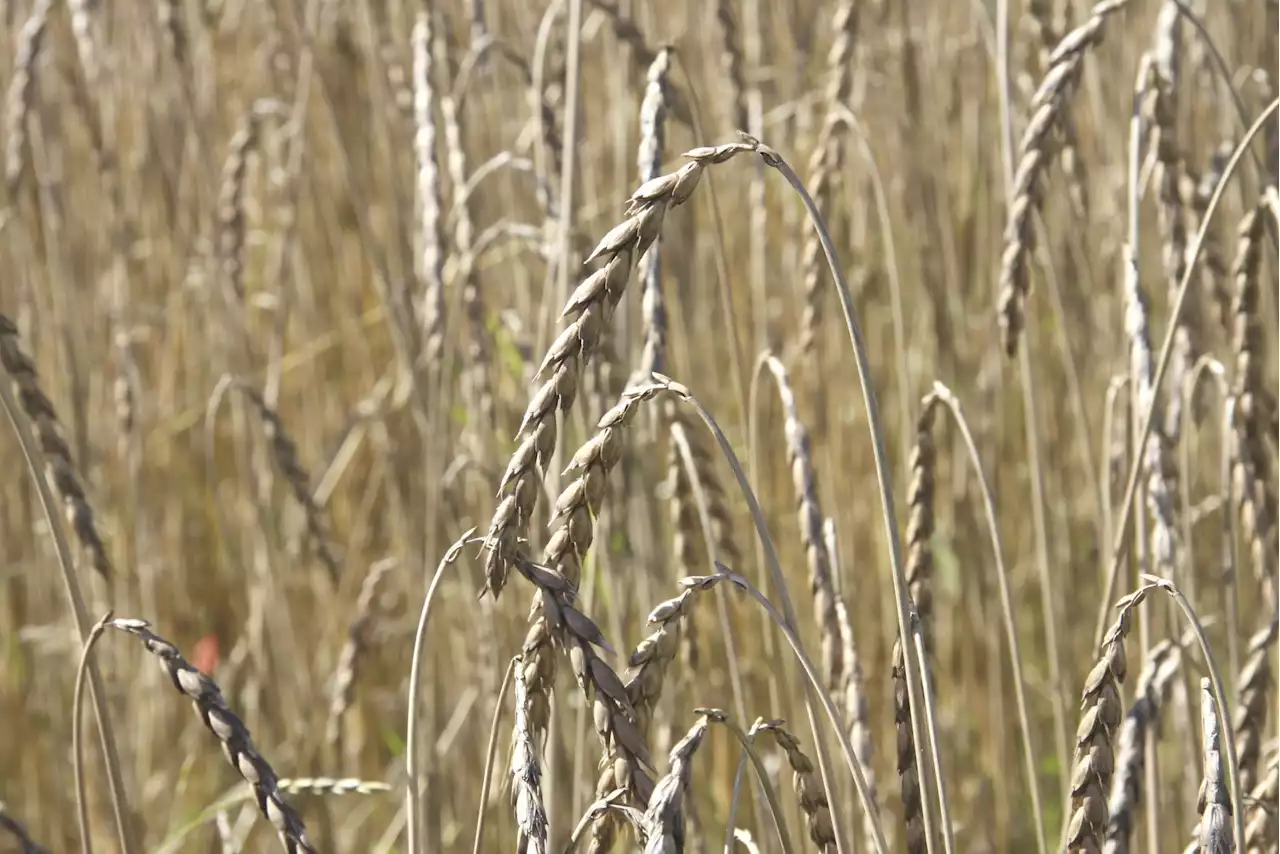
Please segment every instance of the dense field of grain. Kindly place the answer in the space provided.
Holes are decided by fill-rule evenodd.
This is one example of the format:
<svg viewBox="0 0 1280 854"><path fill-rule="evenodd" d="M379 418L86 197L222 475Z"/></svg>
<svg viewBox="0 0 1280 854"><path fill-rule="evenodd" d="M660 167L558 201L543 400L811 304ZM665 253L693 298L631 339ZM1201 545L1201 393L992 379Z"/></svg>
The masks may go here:
<svg viewBox="0 0 1280 854"><path fill-rule="evenodd" d="M1277 852L1277 3L1273 0L1034 0L693 0L7 0L0 14L5 184L0 204L0 471L0 852L564 852L1138 852Z"/></svg>

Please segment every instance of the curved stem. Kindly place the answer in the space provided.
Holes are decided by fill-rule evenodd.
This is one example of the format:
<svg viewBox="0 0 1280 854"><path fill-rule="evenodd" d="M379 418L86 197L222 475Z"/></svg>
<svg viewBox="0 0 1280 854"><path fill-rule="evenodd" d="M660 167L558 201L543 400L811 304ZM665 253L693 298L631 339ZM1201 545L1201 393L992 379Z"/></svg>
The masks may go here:
<svg viewBox="0 0 1280 854"><path fill-rule="evenodd" d="M479 801L478 813L472 854L479 854L484 833L486 809L492 778L492 771L496 752L498 728L505 698L509 688L514 667L517 659L513 658L508 664L497 695L486 752L485 764Z"/></svg>
<svg viewBox="0 0 1280 854"><path fill-rule="evenodd" d="M1032 804L1038 851L1042 854L1047 854L1046 840L1040 794L1036 773L1037 768L1025 695L1025 681L1022 673L1019 641L1015 623L1007 570L1004 562L1002 540L997 522L995 506L987 476L982 466L978 450L958 400L946 385L935 381L934 391L938 399L951 413L965 445L978 480L989 531L1000 592L1003 621L1007 639L1026 769Z"/></svg>
<svg viewBox="0 0 1280 854"><path fill-rule="evenodd" d="M91 630L90 621L74 568L74 560L58 505L43 474L44 464L43 454L35 440L25 416L19 407L9 383L0 380L0 401L16 433L52 537L67 596L71 606L78 633L83 643L87 643ZM132 829L120 761L102 679L95 662L90 661L86 667L92 701L109 784L115 821L123 854L133 854L137 849Z"/></svg>
<svg viewBox="0 0 1280 854"><path fill-rule="evenodd" d="M1221 729L1225 732L1231 733L1232 719L1223 681L1202 623L1191 604L1171 580L1154 576L1145 576L1142 581L1152 584L1169 594L1185 616L1201 650L1212 686ZM1223 739L1223 752L1226 757L1234 836L1237 846L1242 845L1244 838L1244 812L1235 739L1228 737Z"/></svg>
<svg viewBox="0 0 1280 854"><path fill-rule="evenodd" d="M106 629L113 616L113 612L109 610L104 617L95 624L83 646L80 661L76 675L72 711L72 738L75 790L82 854L92 854L92 846L87 804L80 719L83 701L83 691L87 669L93 647Z"/></svg>
<svg viewBox="0 0 1280 854"><path fill-rule="evenodd" d="M871 819L878 851L884 854L889 850L875 805L858 762L829 695L818 679L799 641L788 626L795 626L794 614L783 579L777 554L760 506L737 457L718 424L697 398L684 387L673 383L672 391L692 406L714 436L724 456L731 466L743 497L747 502L773 578L785 608L792 618L790 624L780 615L775 618L783 623L784 632L796 653L814 690L806 693L805 700L810 725L816 745L820 737L812 704L814 694L820 700L836 732L847 764L853 776L862 806ZM744 578L734 575L749 588L755 590ZM824 785L831 791L830 782L824 778Z"/></svg>
<svg viewBox="0 0 1280 854"><path fill-rule="evenodd" d="M474 542L483 542L483 538L471 539L476 529L472 528L451 545L439 562L431 581L421 609L414 640L408 691L405 758L406 768L406 801L408 854L421 854L421 832L419 810L418 771L418 708L417 700L421 677L421 670L426 634L432 603L446 567L454 563L465 545Z"/></svg>
<svg viewBox="0 0 1280 854"><path fill-rule="evenodd" d="M847 280L838 262L834 245L815 203L792 168L774 151L761 146L760 151L766 163L778 170L800 196L818 233L836 288L850 340L872 440L876 476L891 566L899 634L903 638L923 633L906 581L892 488L890 467L864 339L853 305ZM904 658L907 670L907 684L918 767L925 767L925 739L936 735L936 722L926 714L922 695L921 669L923 664L915 654L916 643L904 644ZM932 821L930 797L921 797L928 842L932 840L930 825ZM942 831L950 851L952 831L944 817ZM942 780L941 769L935 769L938 779ZM870 802L866 801L863 805L872 812Z"/></svg>

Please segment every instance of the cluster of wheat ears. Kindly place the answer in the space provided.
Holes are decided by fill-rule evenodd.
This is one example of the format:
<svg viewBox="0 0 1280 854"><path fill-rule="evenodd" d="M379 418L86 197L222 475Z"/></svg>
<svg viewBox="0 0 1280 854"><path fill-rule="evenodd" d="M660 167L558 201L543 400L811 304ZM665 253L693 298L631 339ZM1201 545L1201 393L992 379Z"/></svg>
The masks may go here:
<svg viewBox="0 0 1280 854"><path fill-rule="evenodd" d="M699 852L1278 851L1280 772L1276 734L1277 548L1277 0L1040 0L921 4L874 0L632 0L3 2L5 185L0 221L0 401L12 429L0 455L10 485L0 518L0 851L225 851L334 851Z"/></svg>

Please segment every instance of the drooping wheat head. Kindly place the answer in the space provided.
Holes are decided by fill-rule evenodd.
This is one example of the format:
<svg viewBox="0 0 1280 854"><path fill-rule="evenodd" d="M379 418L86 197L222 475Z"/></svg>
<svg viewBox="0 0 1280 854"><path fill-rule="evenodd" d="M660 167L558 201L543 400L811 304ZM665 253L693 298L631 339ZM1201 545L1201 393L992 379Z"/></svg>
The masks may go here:
<svg viewBox="0 0 1280 854"><path fill-rule="evenodd" d="M604 330L629 281L634 265L656 238L667 210L684 203L691 196L704 169L740 154L757 150L757 144L733 143L715 147L697 148L685 154L692 161L674 173L646 182L632 195L626 219L607 234L588 258L588 262L603 260L603 267L587 277L572 295L562 315L573 318L556 339L543 360L536 376L543 382L530 401L517 434L521 440L503 475L500 492L503 497L495 511L486 540L486 586L492 595L499 596L511 566L519 554L519 542L527 528L539 493L537 468L547 465L555 448L559 413L569 411L576 397L581 369L592 360Z"/></svg>
<svg viewBox="0 0 1280 854"><path fill-rule="evenodd" d="M836 597L828 554L823 533L824 515L818 500L817 480L813 464L808 430L800 418L798 408L785 366L775 356L768 356L765 361L775 380L783 407L788 466L790 470L795 497L801 538L805 548L815 617L821 635L821 674L829 691L837 692L845 669L841 657L843 648L836 610Z"/></svg>
<svg viewBox="0 0 1280 854"><path fill-rule="evenodd" d="M640 114L641 139L637 159L641 183L652 180L660 175L665 149L665 125L670 94L669 75L672 53L671 48L662 48L649 68L647 86ZM660 280L660 251L661 238L659 234L642 259L641 281L642 289L641 308L644 343L637 376L647 378L651 373L665 371L667 332L667 315Z"/></svg>
<svg viewBox="0 0 1280 854"><path fill-rule="evenodd" d="M784 754L793 773L793 784L800 807L805 816L810 839L821 854L837 854L837 847L830 809L829 799L816 766L803 751L797 737L786 728L784 721L775 720L758 724L752 730L770 733Z"/></svg>
<svg viewBox="0 0 1280 854"><path fill-rule="evenodd" d="M280 793L276 773L254 745L247 727L228 706L218 685L188 662L176 647L151 631L149 622L133 619L113 619L107 625L140 639L148 651L157 657L177 690L189 698L202 722L220 741L227 760L253 789L259 810L275 827L289 854L316 854L301 818Z"/></svg>
<svg viewBox="0 0 1280 854"><path fill-rule="evenodd" d="M1097 852L1102 850L1109 822L1108 793L1111 789L1115 759L1114 744L1123 717L1123 704L1120 688L1128 671L1124 643L1132 624L1133 613L1151 588L1143 587L1117 602L1119 614L1105 635L1097 661L1086 678L1081 702L1082 712L1076 735L1076 745L1071 778L1071 811L1065 840L1070 852Z"/></svg>
<svg viewBox="0 0 1280 854"><path fill-rule="evenodd" d="M1109 817L1106 831L1105 854L1127 854L1137 818L1137 810L1142 805L1147 733L1159 731L1162 711L1168 687L1181 666L1181 650L1171 641L1165 640L1150 649L1136 685L1134 703L1126 713L1116 738L1118 745L1115 774L1112 781L1108 806ZM1147 793L1147 797L1155 797L1159 793Z"/></svg>
<svg viewBox="0 0 1280 854"><path fill-rule="evenodd" d="M930 393L922 401L916 427L916 440L910 455L911 480L908 492L909 519L906 538L907 554L905 577L923 629L927 626L932 610L933 533L934 529L934 481L936 465L936 450L932 430L939 401L935 393ZM907 673L902 638L895 640L892 656L892 677L894 681L894 718L896 730L897 765L904 811L907 850L913 854L924 852L927 847L919 769L917 765ZM925 630L926 644L929 636Z"/></svg>
<svg viewBox="0 0 1280 854"><path fill-rule="evenodd" d="M422 289L418 311L424 357L430 362L438 358L443 348L445 313L444 282L444 230L441 207L441 184L436 156L435 90L433 84L433 23L431 12L420 11L411 34L413 62L412 81L415 133L414 148L417 166L416 188L418 197L421 268L419 272Z"/></svg>
<svg viewBox="0 0 1280 854"><path fill-rule="evenodd" d="M32 424L45 459L47 480L63 504L67 520L95 570L105 578L111 577L112 565L96 523L93 512L54 406L42 390L35 363L24 350L16 324L4 315L0 315L0 363L8 373L24 412Z"/></svg>
<svg viewBox="0 0 1280 854"><path fill-rule="evenodd" d="M846 0L838 5L832 23L834 39L827 58L827 79L824 97L827 114L809 162L810 178L810 193L824 217L831 201L832 187L842 168L842 148L836 132L842 123L836 120L837 110L847 104L852 88L852 57L857 27L857 2ZM826 273L819 239L816 231L810 228L806 233L801 262L805 296L800 342L802 353L812 353L822 312L822 278Z"/></svg>
<svg viewBox="0 0 1280 854"><path fill-rule="evenodd" d="M1270 694L1272 683L1269 655L1277 640L1277 619L1273 611L1264 628L1255 633L1249 641L1245 660L1236 679L1236 700L1232 732L1238 759L1237 766L1240 777L1240 791L1251 792L1258 782L1268 712L1273 700Z"/></svg>
<svg viewBox="0 0 1280 854"><path fill-rule="evenodd" d="M326 726L326 742L331 746L339 744L342 719L351 704L360 661L368 646L368 630L373 617L373 606L382 580L390 569L398 562L394 559L385 559L376 562L371 566L363 582L356 602L354 615L348 625L347 638L340 653L338 663L333 676L328 720Z"/></svg>
<svg viewBox="0 0 1280 854"><path fill-rule="evenodd" d="M1086 21L1066 35L1050 55L1044 77L1032 98L1030 118L1019 143L1012 201L1005 231L1000 276L999 316L1004 348L1008 355L1015 356L1024 323L1025 307L1030 288L1029 260L1034 244L1033 221L1042 204L1044 177L1051 159L1053 133L1062 126L1088 51L1100 43L1107 19L1127 4L1129 0L1103 0L1093 6Z"/></svg>

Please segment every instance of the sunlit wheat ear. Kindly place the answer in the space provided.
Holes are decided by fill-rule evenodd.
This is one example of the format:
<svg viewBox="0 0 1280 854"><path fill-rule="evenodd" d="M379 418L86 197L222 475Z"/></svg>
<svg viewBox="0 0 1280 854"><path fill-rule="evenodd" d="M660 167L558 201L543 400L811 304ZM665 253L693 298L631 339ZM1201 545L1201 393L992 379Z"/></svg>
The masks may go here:
<svg viewBox="0 0 1280 854"><path fill-rule="evenodd" d="M538 747L535 742L529 721L527 687L521 662L517 660L513 673L514 682L515 710L511 767L512 783L512 799L518 830L517 850L529 854L544 854L547 850L547 819L541 787L541 767Z"/></svg>
<svg viewBox="0 0 1280 854"><path fill-rule="evenodd" d="M1136 683L1134 703L1125 715L1116 739L1118 745L1115 774L1112 781L1108 808L1109 814L1104 851L1108 854L1127 854L1130 850L1130 841L1144 795L1143 791L1146 737L1149 732L1159 733L1163 703L1172 678L1178 673L1181 663L1181 651L1173 642L1165 640L1151 649ZM1156 793L1147 792L1146 797L1155 797Z"/></svg>
<svg viewBox="0 0 1280 854"><path fill-rule="evenodd" d="M281 104L269 99L256 101L243 118L229 144L219 183L215 251L218 270L229 310L242 307L245 299L245 257L247 226L245 206L245 194L248 175L249 159L260 147L264 122L271 116L280 116Z"/></svg>
<svg viewBox="0 0 1280 854"><path fill-rule="evenodd" d="M665 151L665 125L670 95L669 74L673 50L665 48L660 51L649 68L646 91L640 113L641 139L638 152L637 163L642 184L659 176ZM667 314L660 281L660 236L655 239L643 258L641 276L641 309L644 343L637 375L643 378L654 372L665 371L667 340Z"/></svg>
<svg viewBox="0 0 1280 854"><path fill-rule="evenodd" d="M1177 134L1177 120L1181 57L1181 14L1175 2L1164 2L1157 19L1150 65L1152 80L1148 101L1156 165L1154 177L1161 235L1163 264L1169 293L1175 296L1186 267L1187 243L1187 227L1181 187L1183 169ZM1168 393L1162 431L1169 443L1176 443L1181 431L1183 396L1186 378L1195 360L1199 326L1198 299L1186 303L1175 332L1174 347L1168 378Z"/></svg>
<svg viewBox="0 0 1280 854"><path fill-rule="evenodd" d="M1268 712L1273 702L1271 695L1272 677L1268 655L1277 642L1277 622L1274 611L1265 627L1253 635L1249 642L1245 661L1236 680L1236 702L1232 730L1238 762L1241 792L1251 792L1258 783L1262 750Z"/></svg>
<svg viewBox="0 0 1280 854"><path fill-rule="evenodd" d="M1202 291L1211 299L1217 313L1217 319L1225 329L1230 330L1232 294L1228 286L1228 268L1223 256L1217 230L1211 222L1202 242L1199 272ZM1235 147L1232 141L1221 142L1214 150L1207 167L1198 178L1188 175L1187 186L1183 189L1191 212L1189 227L1199 231L1214 193L1218 186Z"/></svg>
<svg viewBox="0 0 1280 854"><path fill-rule="evenodd" d="M259 810L274 825L288 854L316 854L301 818L280 794L276 773L255 747L246 726L228 706L218 685L191 665L173 645L152 632L147 622L133 619L116 619L109 622L109 626L139 638L149 652L156 656L177 690L191 700L199 717L208 729L219 739L228 762L253 787Z"/></svg>
<svg viewBox="0 0 1280 854"><path fill-rule="evenodd" d="M805 547L815 618L821 635L822 669L823 678L829 691L837 693L844 668L841 658L842 646L835 603L836 598L829 559L823 535L824 515L819 503L816 476L813 465L808 430L800 419L797 404L785 367L776 357L768 356L764 360L773 375L782 402L788 465L790 469L798 515L801 539Z"/></svg>
<svg viewBox="0 0 1280 854"><path fill-rule="evenodd" d="M1030 104L1031 115L1018 147L1017 163L1012 200L1005 231L1000 274L999 318L1005 352L1011 356L1016 354L1024 323L1026 301L1030 290L1029 259L1035 244L1033 222L1042 205L1044 178L1051 158L1053 134L1062 124L1078 81L1086 53L1102 41L1104 27L1108 18L1127 4L1130 0L1104 0L1093 6L1086 21L1064 37L1049 57L1047 70Z"/></svg>
<svg viewBox="0 0 1280 854"><path fill-rule="evenodd" d="M1280 795L1280 752L1273 751L1262 779L1254 786L1246 803L1247 807L1244 851L1248 854L1268 854L1275 851L1277 843L1280 839L1280 812L1274 808Z"/></svg>
<svg viewBox="0 0 1280 854"><path fill-rule="evenodd" d="M642 821L648 836L644 854L672 854L685 851L685 835L684 800L692 785L692 759L704 739L710 721L724 716L719 711L699 709L700 718L669 754L669 771L654 786Z"/></svg>
<svg viewBox="0 0 1280 854"><path fill-rule="evenodd" d="M1234 287L1232 342L1236 366L1231 390L1235 399L1233 439L1235 445L1232 484L1244 540L1248 543L1255 574L1262 580L1269 596L1274 597L1273 580L1275 568L1276 500L1273 471L1266 443L1266 435L1275 404L1265 381L1264 332L1259 312L1259 272L1265 212L1260 204L1246 213L1238 228L1236 256L1230 272Z"/></svg>
<svg viewBox="0 0 1280 854"><path fill-rule="evenodd" d="M846 604L842 597L836 596L836 613L841 635L843 672L838 697L849 732L849 736L857 758L861 764L870 800L875 808L880 808L874 764L873 745L868 704L860 659L857 653ZM864 817L864 836L869 850L874 850L875 835L870 816Z"/></svg>
<svg viewBox="0 0 1280 854"><path fill-rule="evenodd" d="M16 324L4 315L0 315L0 361L12 382L22 408L32 424L46 461L46 478L62 502L67 520L95 570L105 578L111 576L112 566L69 446L63 435L63 430L54 406L42 390L35 363L25 351Z"/></svg>
<svg viewBox="0 0 1280 854"><path fill-rule="evenodd" d="M824 217L831 202L832 185L843 167L841 143L836 134L841 123L835 120L837 111L847 105L852 88L853 52L858 19L858 4L852 0L844 0L837 7L831 26L834 37L827 59L827 80L824 97L827 114L809 162L811 195ZM801 323L800 345L803 352L810 353L813 349L822 315L822 278L825 273L819 238L815 230L807 228L802 258L805 305Z"/></svg>
<svg viewBox="0 0 1280 854"><path fill-rule="evenodd" d="M1076 735L1076 746L1071 779L1071 811L1066 837L1069 852L1096 852L1103 849L1109 817L1107 797L1111 787L1115 758L1113 740L1122 721L1123 705L1120 688L1128 671L1124 643L1132 625L1133 613L1152 588L1144 587L1117 602L1119 614L1105 635L1098 658L1086 679L1081 702L1082 713Z"/></svg>
<svg viewBox="0 0 1280 854"><path fill-rule="evenodd" d="M651 793L652 781L647 775L653 766L622 681L612 669L595 651L595 647L608 648L600 629L573 604L576 597L575 586L561 571L522 559L517 565L518 572L537 587L539 593L535 616L518 667L528 689L518 713L527 716L530 735L535 744L544 738L546 724L549 656L553 642L568 655L577 683L592 708L592 718L596 732L605 750L616 752L615 771L620 778L635 780L638 800L645 801ZM535 684L539 685L540 694L533 693ZM542 660L530 660L535 652Z"/></svg>
<svg viewBox="0 0 1280 854"><path fill-rule="evenodd" d="M1218 711L1209 679L1203 677L1200 682L1201 718L1203 749L1203 776L1198 797L1197 808L1200 814L1196 850L1202 854L1230 854L1235 848L1232 837L1231 802L1227 787Z"/></svg>
<svg viewBox="0 0 1280 854"><path fill-rule="evenodd" d="M594 538L594 516L601 508L608 476L621 457L627 428L645 401L666 390L664 385L651 383L628 388L616 406L599 419L596 434L575 453L565 472L577 474L566 486L556 500L550 525L552 532L543 552L542 563L555 571L576 591L581 571L581 563ZM545 612L546 596L536 596L531 611L529 628L525 639L522 664L527 682L531 725L539 737L547 727L550 693L554 681L556 624Z"/></svg>
<svg viewBox="0 0 1280 854"><path fill-rule="evenodd" d="M492 341L486 321L485 303L475 251L475 231L468 199L463 193L468 181L468 172L461 111L455 94L446 92L438 99L445 141L446 163L453 194L451 216L454 226L454 253L461 261L461 300L468 328L467 355L462 367L462 384L470 415L479 425L477 454L490 441L494 423L494 401L492 387ZM437 294L424 301L423 318L424 356L429 362L438 359L443 345L443 295ZM434 38L435 63L452 79L456 81L457 73L450 55L447 36L440 31Z"/></svg>
<svg viewBox="0 0 1280 854"><path fill-rule="evenodd" d="M438 357L443 347L445 312L444 283L444 229L442 217L441 184L436 157L436 143L435 90L433 84L432 16L428 11L420 11L411 34L413 111L415 129L414 148L417 169L416 184L418 203L421 289L418 311L423 356L430 364Z"/></svg>
<svg viewBox="0 0 1280 854"><path fill-rule="evenodd" d="M7 94L5 122L6 145L5 156L5 176L9 199L13 198L27 168L26 150L28 138L27 121L34 104L36 64L39 60L53 0L38 0L18 35L12 77Z"/></svg>
<svg viewBox="0 0 1280 854"><path fill-rule="evenodd" d="M682 594L656 605L646 621L654 629L630 654L627 671L624 675L627 697L634 711L637 728L642 736L648 737L653 712L662 692L667 671L675 659L684 626L697 597L728 577L723 575L685 577L679 583L683 590ZM644 804L640 794L649 785L647 780L634 777L636 769L628 762L620 763L616 750L608 749L601 763L602 772L596 787L596 798L606 798L611 792L622 790L632 799ZM611 850L616 840L618 825L617 817L612 813L605 813L593 826L589 851L600 852Z"/></svg>
<svg viewBox="0 0 1280 854"><path fill-rule="evenodd" d="M933 533L934 529L934 481L936 465L936 451L932 432L939 401L933 393L923 398L916 426L916 440L910 455L911 480L908 492L909 519L906 537L907 555L904 575L921 621L922 629L928 625L932 611ZM924 822L920 770L916 763L915 741L911 722L912 716L902 638L897 638L893 647L892 669L897 761L908 851L917 854L927 849L927 837Z"/></svg>
<svg viewBox="0 0 1280 854"><path fill-rule="evenodd" d="M685 155L691 162L675 172L645 183L631 195L627 218L604 237L589 257L587 262L602 261L603 266L577 286L562 314L573 318L557 337L541 363L537 377L543 382L528 405L519 430L519 445L506 468L500 488L501 501L495 512L487 535L485 572L487 590L496 597L501 592L537 502L539 490L537 468L548 464L555 447L559 413L568 411L576 398L581 371L593 358L603 332L630 279L633 268L659 234L667 210L688 201L706 167L727 161L739 154L757 151L758 143L733 143L720 146L694 149Z"/></svg>
<svg viewBox="0 0 1280 854"><path fill-rule="evenodd" d="M289 435L276 410L269 405L257 390L242 382L236 385L260 416L265 436L270 446L273 459L289 484L294 497L303 510L308 537L319 559L335 584L341 575L341 563L334 551L326 515L313 496L309 472L299 459L296 444Z"/></svg>
<svg viewBox="0 0 1280 854"><path fill-rule="evenodd" d="M1152 430L1142 450L1142 470L1145 477L1147 505L1150 516L1150 571L1165 578L1172 578L1175 572L1178 529L1174 513L1176 498L1170 475L1175 469L1167 438L1161 430ZM1150 412L1156 403L1155 362L1150 343L1150 330L1146 295L1140 283L1135 259L1129 258L1125 263L1124 288L1124 325L1129 347L1130 376L1134 395L1134 411L1138 413Z"/></svg>
<svg viewBox="0 0 1280 854"><path fill-rule="evenodd" d="M821 854L836 854L837 849L828 796L824 789L821 778L815 765L803 751L796 736L787 729L784 721L776 720L759 724L756 729L770 733L784 753L793 774L793 784L800 807L805 816L810 839Z"/></svg>
<svg viewBox="0 0 1280 854"><path fill-rule="evenodd" d="M398 562L393 558L378 561L371 567L362 584L355 608L355 612L348 626L347 639L342 648L333 679L328 720L326 726L326 743L336 746L340 737L342 719L351 704L360 661L367 649L369 625L373 618L373 606L382 580L386 574Z"/></svg>

